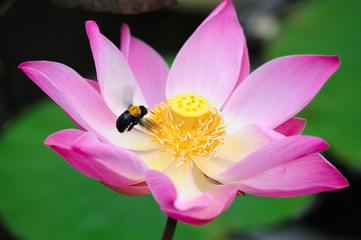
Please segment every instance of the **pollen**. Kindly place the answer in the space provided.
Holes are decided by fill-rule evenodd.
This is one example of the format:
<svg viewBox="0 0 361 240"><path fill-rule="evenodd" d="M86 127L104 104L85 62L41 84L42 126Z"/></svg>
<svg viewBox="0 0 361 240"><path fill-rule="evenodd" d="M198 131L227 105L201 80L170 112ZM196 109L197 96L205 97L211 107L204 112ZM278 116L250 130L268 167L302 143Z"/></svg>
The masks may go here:
<svg viewBox="0 0 361 240"><path fill-rule="evenodd" d="M172 160L179 161L179 166L195 158L200 157L213 158L218 156L222 149L226 133L223 115L203 97L193 94L179 94L156 106L151 112L146 119L147 130L147 134L153 137L153 141L163 146L160 151L164 151L169 153L173 156Z"/></svg>

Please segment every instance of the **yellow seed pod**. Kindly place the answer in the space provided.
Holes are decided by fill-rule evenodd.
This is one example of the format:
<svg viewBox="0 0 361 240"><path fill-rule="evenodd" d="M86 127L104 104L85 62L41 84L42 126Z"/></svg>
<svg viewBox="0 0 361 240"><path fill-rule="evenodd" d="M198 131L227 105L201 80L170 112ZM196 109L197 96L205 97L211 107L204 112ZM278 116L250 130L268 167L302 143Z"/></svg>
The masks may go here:
<svg viewBox="0 0 361 240"><path fill-rule="evenodd" d="M210 103L204 98L198 95L194 94L187 93L184 93L176 95L170 100L170 106L174 114L177 121L182 121L182 120L188 124L190 124L210 111Z"/></svg>

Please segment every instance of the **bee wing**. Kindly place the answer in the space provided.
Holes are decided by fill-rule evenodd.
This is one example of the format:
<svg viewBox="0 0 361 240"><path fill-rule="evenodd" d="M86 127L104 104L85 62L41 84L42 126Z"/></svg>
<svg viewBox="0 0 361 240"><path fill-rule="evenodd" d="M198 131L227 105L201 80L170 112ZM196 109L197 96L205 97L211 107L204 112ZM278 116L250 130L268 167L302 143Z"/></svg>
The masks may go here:
<svg viewBox="0 0 361 240"><path fill-rule="evenodd" d="M142 93L141 94L140 89L130 85L128 85L124 87L121 94L123 95L123 103L128 106L128 108L135 105L137 106L144 105L142 106L147 106L147 104Z"/></svg>
<svg viewBox="0 0 361 240"><path fill-rule="evenodd" d="M128 107L129 108L123 110L128 110L132 105L133 107L133 101L130 100L133 100L133 97L131 96L124 98L126 99L125 102ZM128 95L134 95L131 93L124 93Z"/></svg>

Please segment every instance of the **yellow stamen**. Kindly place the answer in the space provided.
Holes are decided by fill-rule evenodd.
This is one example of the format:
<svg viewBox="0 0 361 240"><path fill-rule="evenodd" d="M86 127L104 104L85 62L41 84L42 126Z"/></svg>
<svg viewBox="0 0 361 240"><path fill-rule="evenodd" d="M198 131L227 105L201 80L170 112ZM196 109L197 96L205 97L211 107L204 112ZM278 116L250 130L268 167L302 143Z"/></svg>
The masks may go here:
<svg viewBox="0 0 361 240"><path fill-rule="evenodd" d="M155 106L146 119L146 123L148 126L148 134L154 138L153 141L165 146L161 151L165 151L173 155L173 160L178 160L180 165L196 157L208 157L206 158L216 157L220 152L222 148L226 134L224 120L222 114L204 98L194 94L180 94L173 97L172 99ZM187 109L189 106L189 112Z"/></svg>

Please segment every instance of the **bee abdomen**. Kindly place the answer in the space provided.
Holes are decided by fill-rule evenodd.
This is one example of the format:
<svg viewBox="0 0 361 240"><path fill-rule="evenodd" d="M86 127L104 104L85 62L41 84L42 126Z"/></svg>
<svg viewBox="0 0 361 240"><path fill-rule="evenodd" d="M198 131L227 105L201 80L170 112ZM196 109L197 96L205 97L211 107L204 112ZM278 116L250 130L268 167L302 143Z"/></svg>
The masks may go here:
<svg viewBox="0 0 361 240"><path fill-rule="evenodd" d="M126 111L120 115L116 122L116 126L119 132L122 133L127 129L133 120L133 118L129 112L130 111Z"/></svg>

